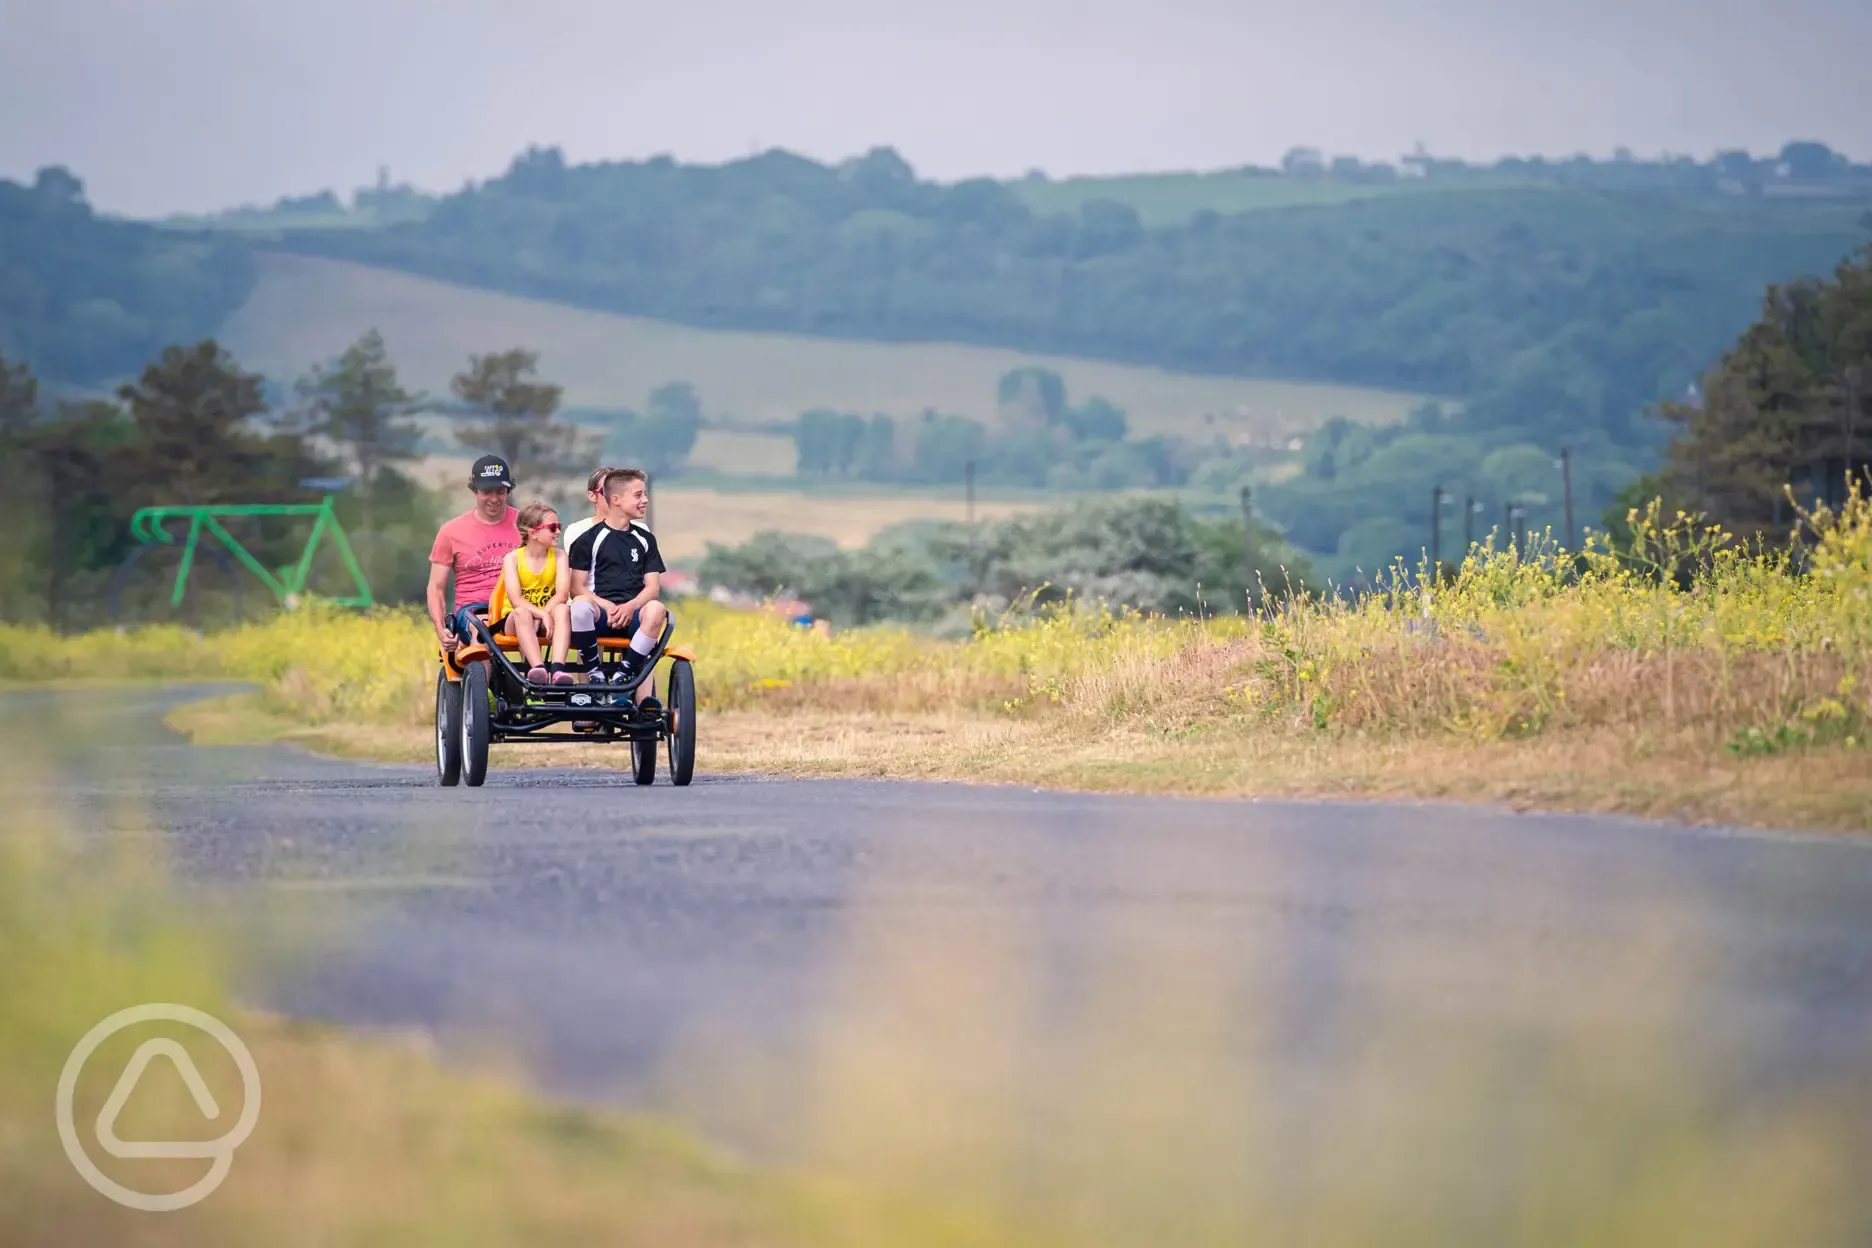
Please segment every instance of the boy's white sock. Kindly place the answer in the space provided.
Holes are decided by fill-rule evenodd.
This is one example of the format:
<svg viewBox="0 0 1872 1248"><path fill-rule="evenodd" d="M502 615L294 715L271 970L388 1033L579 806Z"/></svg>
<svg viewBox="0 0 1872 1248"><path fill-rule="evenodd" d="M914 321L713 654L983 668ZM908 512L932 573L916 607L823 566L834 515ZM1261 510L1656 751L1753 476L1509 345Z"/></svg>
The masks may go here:
<svg viewBox="0 0 1872 1248"><path fill-rule="evenodd" d="M633 636L630 642L630 650L641 656L646 656L650 654L656 645L656 637L647 630L640 628Z"/></svg>

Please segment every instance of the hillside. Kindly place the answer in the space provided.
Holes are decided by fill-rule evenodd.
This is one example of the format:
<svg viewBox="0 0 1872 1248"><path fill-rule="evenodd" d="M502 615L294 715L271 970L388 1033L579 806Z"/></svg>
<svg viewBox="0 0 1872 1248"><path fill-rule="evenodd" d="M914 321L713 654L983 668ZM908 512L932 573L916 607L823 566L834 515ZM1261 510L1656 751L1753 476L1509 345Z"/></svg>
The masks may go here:
<svg viewBox="0 0 1872 1248"><path fill-rule="evenodd" d="M1865 236L1859 202L1621 191L1572 186L1433 191L1215 215L1149 229L1136 209L1111 199L1088 199L1073 213L1037 213L1008 185L983 178L950 186L924 181L887 148L834 168L778 151L719 166L683 166L669 160L569 166L556 149L529 149L500 177L443 198L424 219L382 229L299 230L276 243L295 252L380 265L470 285L695 326L853 340L950 342L1218 374L1312 380L1464 397L1477 427L1518 429L1547 442L1562 428L1625 438L1647 404L1682 391L1749 319L1768 283L1828 270Z"/></svg>
<svg viewBox="0 0 1872 1248"><path fill-rule="evenodd" d="M246 297L254 277L246 250L224 238L184 234L97 216L86 200L82 183L62 168L45 168L30 186L0 179L0 357L29 363L41 376L68 389L86 389L131 375L166 345L211 334L223 317Z"/></svg>
<svg viewBox="0 0 1872 1248"><path fill-rule="evenodd" d="M1010 369L1035 362L1060 373L1076 395L1100 394L1127 411L1136 429L1193 435L1301 433L1334 416L1391 424L1418 401L1414 396L1360 388L1187 375L1094 361L957 345L850 341L782 334L701 329L458 286L403 273L299 256L263 253L256 258L258 278L252 294L222 326L222 340L245 365L286 381L345 346L371 324L382 330L406 383L441 394L471 353L520 344L540 351L542 374L564 387L568 407L639 407L650 389L674 379L695 383L712 422L788 422L814 406L911 416L927 408L993 421L997 380Z"/></svg>

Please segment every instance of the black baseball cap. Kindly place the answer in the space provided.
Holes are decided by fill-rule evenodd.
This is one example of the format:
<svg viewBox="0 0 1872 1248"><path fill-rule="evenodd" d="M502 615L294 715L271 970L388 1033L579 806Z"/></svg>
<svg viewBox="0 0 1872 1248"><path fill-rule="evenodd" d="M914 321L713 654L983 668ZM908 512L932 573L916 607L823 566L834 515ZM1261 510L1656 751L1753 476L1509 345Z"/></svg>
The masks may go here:
<svg viewBox="0 0 1872 1248"><path fill-rule="evenodd" d="M472 466L469 484L474 490L487 490L502 488L512 489L514 484L510 467L504 459L496 455L486 455L476 460Z"/></svg>

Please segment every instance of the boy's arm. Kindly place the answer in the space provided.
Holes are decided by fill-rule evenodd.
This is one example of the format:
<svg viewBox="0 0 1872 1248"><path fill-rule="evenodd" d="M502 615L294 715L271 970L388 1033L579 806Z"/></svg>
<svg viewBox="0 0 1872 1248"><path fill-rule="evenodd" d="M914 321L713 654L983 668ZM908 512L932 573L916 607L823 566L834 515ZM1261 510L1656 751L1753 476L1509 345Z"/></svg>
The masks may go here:
<svg viewBox="0 0 1872 1248"><path fill-rule="evenodd" d="M645 583L640 592L627 602L608 609L607 616L615 626L620 623L658 597L660 586L660 578L658 573L650 572L645 574Z"/></svg>
<svg viewBox="0 0 1872 1248"><path fill-rule="evenodd" d="M643 588L627 605L629 610L634 611L659 597L660 589L660 573L652 571L645 574L645 580Z"/></svg>
<svg viewBox="0 0 1872 1248"><path fill-rule="evenodd" d="M571 601L584 601L603 611L608 611L611 605L590 589L590 574L586 571L574 569L569 572L569 589Z"/></svg>
<svg viewBox="0 0 1872 1248"><path fill-rule="evenodd" d="M584 601L602 611L609 609L610 605L591 590L592 571L589 565L591 561L591 549L586 543L586 538L591 535L589 531L579 538L568 551L566 563L569 570L569 592L571 601ZM581 568L578 561L582 558L588 566Z"/></svg>

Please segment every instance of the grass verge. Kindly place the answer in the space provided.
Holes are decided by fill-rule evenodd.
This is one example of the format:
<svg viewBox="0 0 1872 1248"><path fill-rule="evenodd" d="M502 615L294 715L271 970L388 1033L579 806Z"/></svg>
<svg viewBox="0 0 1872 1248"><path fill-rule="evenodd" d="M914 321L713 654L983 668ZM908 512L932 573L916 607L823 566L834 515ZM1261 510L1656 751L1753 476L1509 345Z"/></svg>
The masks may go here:
<svg viewBox="0 0 1872 1248"><path fill-rule="evenodd" d="M1842 511L1807 517L1811 542L1798 553L1748 549L1683 517L1633 516L1633 549L1472 551L1456 577L1429 589L1402 575L1360 600L1286 600L1261 618L1165 619L1085 607L1071 598L990 621L959 643L881 627L822 636L770 615L686 600L675 606L680 636L696 650L704 769L949 777L1143 792L1465 799L1779 826L1872 829L1872 502L1855 494ZM177 630L67 638L0 628L0 679L73 677L100 670L186 678L239 677L261 686L255 699L186 709L173 722L202 742L285 739L352 756L418 761L429 757L436 652L426 622L413 612L346 614L311 609L205 638ZM622 764L614 749L525 750L500 748L498 765Z"/></svg>
<svg viewBox="0 0 1872 1248"><path fill-rule="evenodd" d="M719 773L973 781L1091 791L1189 796L1455 801L1743 827L1872 831L1872 780L1863 752L1845 749L1796 751L1747 758L1710 750L1693 738L1673 742L1631 733L1576 732L1523 742L1281 737L1224 727L1185 735L1122 727L1092 738L1052 725L1016 723L984 714L928 713L911 716L858 712L742 710L701 715L698 770ZM283 743L336 757L388 763L428 764L434 747L425 727L409 725L335 724L309 726L265 707L262 696L249 693L177 707L165 722L200 745ZM495 747L491 767L628 767L628 757L617 747L581 746L550 749Z"/></svg>

